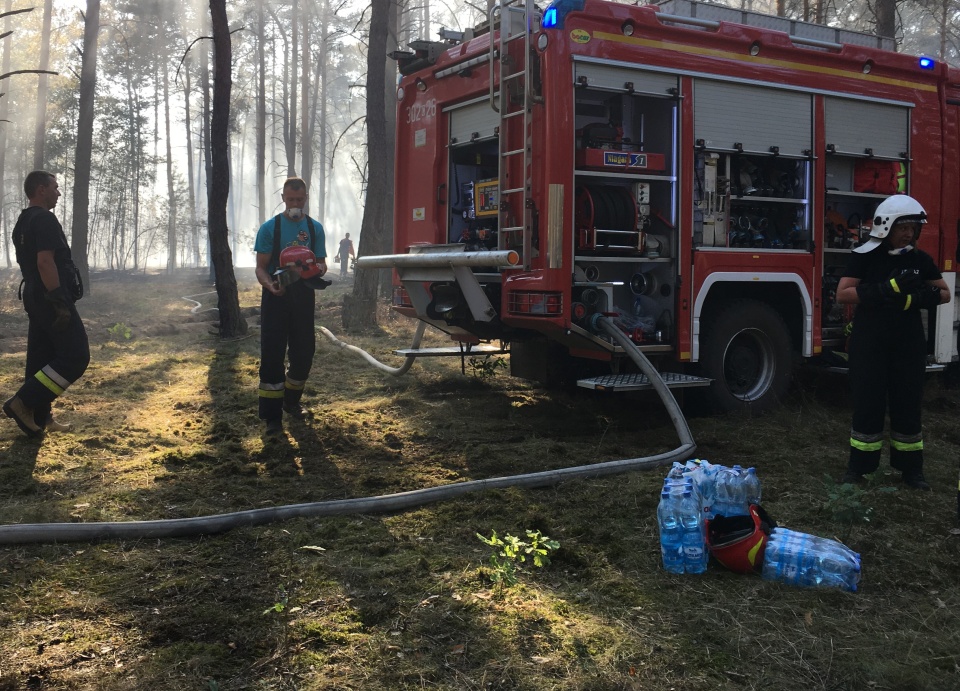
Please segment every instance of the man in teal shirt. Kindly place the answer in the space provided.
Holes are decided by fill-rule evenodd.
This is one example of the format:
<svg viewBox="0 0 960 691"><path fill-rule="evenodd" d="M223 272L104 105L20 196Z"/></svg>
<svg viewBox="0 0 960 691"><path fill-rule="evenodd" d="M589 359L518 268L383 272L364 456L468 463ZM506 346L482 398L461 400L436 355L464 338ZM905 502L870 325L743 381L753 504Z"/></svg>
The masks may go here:
<svg viewBox="0 0 960 691"><path fill-rule="evenodd" d="M322 225L304 214L308 194L304 181L297 176L285 180L282 193L285 209L283 213L265 222L258 231L255 243L257 280L263 288L261 299L261 362L259 372L259 417L266 422L267 436L280 436L283 432L283 412L298 418L303 416L301 397L311 368L316 346L314 320L315 298L314 289L302 280L283 286L275 278L281 250L299 245L309 248L315 255L320 277L326 273L325 235ZM287 358L290 366L284 369Z"/></svg>

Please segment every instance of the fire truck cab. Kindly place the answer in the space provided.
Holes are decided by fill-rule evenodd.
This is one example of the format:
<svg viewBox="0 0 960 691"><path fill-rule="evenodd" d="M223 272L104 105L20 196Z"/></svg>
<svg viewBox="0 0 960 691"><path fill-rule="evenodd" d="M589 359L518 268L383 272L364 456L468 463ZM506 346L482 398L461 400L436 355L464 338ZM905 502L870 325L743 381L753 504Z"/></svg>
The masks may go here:
<svg viewBox="0 0 960 691"><path fill-rule="evenodd" d="M836 286L850 250L869 232L875 206L891 193L908 192L922 203L930 217L919 242L954 288L960 194L960 73L935 61L896 53L889 39L684 0L637 7L598 0L557 0L541 13L530 0L501 0L492 6L486 26L447 42L415 42L400 60L393 255L360 258L358 266L395 269L394 309L433 325L461 344L508 343L513 375L545 381L570 379L592 388L631 389L645 387L619 346L595 327L598 314L614 321L676 386L709 384L708 394L718 409L764 409L785 395L796 359L842 350L853 311L835 302ZM957 360L955 300L927 315L931 366Z"/></svg>

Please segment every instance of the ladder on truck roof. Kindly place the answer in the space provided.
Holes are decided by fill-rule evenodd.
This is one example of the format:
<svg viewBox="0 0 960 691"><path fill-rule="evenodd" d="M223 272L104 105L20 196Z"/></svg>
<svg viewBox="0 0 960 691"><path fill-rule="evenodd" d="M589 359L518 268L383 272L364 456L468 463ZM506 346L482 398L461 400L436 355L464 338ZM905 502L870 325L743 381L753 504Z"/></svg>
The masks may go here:
<svg viewBox="0 0 960 691"><path fill-rule="evenodd" d="M520 249L523 268L529 268L532 249L531 148L533 92L531 86L530 54L532 34L539 28L541 13L532 0L499 0L490 6L488 16L489 26L494 27L496 14L500 17L499 39L490 41L490 60L489 99L491 108L500 114L498 175L499 205L498 249ZM518 184L507 179L508 163L516 156L522 156L522 180ZM516 126L522 127L521 144L519 148L507 148L516 139L510 136ZM495 69L499 69L499 100L496 88ZM520 198L519 207L508 202L515 198ZM519 208L519 217L511 214L511 209Z"/></svg>

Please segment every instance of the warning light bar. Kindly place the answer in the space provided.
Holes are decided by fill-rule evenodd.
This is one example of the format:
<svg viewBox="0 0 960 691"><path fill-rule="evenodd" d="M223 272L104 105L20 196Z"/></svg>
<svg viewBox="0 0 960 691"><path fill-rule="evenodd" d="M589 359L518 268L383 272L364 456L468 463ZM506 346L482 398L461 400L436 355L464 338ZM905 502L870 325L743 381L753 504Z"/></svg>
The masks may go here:
<svg viewBox="0 0 960 691"><path fill-rule="evenodd" d="M927 57L919 57L919 68L927 70L934 69L937 63L931 58Z"/></svg>

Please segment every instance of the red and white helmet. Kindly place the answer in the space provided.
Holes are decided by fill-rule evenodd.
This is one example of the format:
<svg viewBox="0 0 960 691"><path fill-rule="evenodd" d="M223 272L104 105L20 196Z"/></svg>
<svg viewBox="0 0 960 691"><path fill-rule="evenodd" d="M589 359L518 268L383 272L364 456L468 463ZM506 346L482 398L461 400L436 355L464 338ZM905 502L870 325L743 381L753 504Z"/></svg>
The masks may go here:
<svg viewBox="0 0 960 691"><path fill-rule="evenodd" d="M321 269L317 262L314 252L305 246L294 245L286 248L281 251L279 260L280 268L283 269L298 268L300 271L300 278L306 280L320 275Z"/></svg>
<svg viewBox="0 0 960 691"><path fill-rule="evenodd" d="M720 564L737 573L744 574L754 573L762 568L765 549L770 533L777 523L758 505L749 505L749 515L731 516L719 516L706 522L707 544L711 554Z"/></svg>

